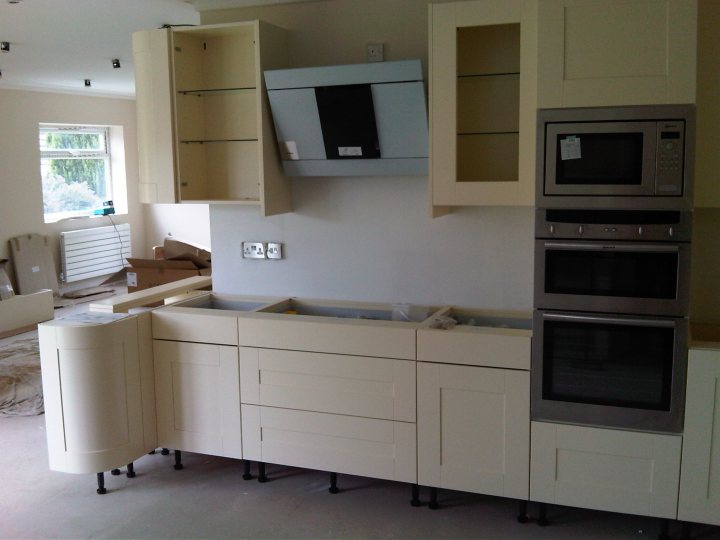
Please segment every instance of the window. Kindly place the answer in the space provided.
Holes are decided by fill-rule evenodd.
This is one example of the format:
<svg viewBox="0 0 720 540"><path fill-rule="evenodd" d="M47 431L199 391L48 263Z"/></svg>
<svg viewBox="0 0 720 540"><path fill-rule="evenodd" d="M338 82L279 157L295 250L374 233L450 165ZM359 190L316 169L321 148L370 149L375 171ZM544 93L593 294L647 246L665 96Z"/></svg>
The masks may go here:
<svg viewBox="0 0 720 540"><path fill-rule="evenodd" d="M108 126L78 126L47 124L40 124L39 131L40 163L45 223L53 222L66 218L93 215L94 211L103 208L104 202L114 201L116 196L122 200L126 200L126 193L113 193L121 187L124 192L124 164L121 171L115 171L114 160L111 154L112 128ZM121 183L112 177L114 172L123 174Z"/></svg>

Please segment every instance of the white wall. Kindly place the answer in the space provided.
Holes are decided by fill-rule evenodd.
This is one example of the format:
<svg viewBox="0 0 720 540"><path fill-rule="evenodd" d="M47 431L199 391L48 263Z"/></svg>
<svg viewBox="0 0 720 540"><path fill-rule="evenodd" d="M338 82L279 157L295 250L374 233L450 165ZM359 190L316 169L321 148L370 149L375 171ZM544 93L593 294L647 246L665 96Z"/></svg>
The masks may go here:
<svg viewBox="0 0 720 540"><path fill-rule="evenodd" d="M171 235L178 240L196 245L207 250L211 250L211 242L209 212L209 207L205 204L143 204L143 209L145 225L145 239L148 252L146 256L151 257L149 250L154 246L162 245L164 238Z"/></svg>
<svg viewBox="0 0 720 540"><path fill-rule="evenodd" d="M135 101L127 99L102 98L56 93L10 90L0 90L0 116L2 120L0 134L0 258L8 258L8 239L20 235L34 233L48 236L52 242L57 268L59 273L59 232L70 230L109 225L107 217L88 218L44 224L43 205L39 160L38 123L56 123L114 125L122 126L124 135L129 215L113 217L116 223L130 222L132 232L133 254L144 253L143 218L137 195L138 176Z"/></svg>
<svg viewBox="0 0 720 540"><path fill-rule="evenodd" d="M532 306L532 275L533 225L531 208L464 208L436 220L429 218L427 177L353 177L345 178L298 178L292 180L294 213L262 219L254 208L219 205L210 207L214 289L220 292L434 304L529 310ZM202 12L202 24L260 19L288 29L289 51L293 67L364 62L367 42L384 42L386 60L420 58L427 72L427 3L423 0L337 0L252 8ZM275 240L285 243L285 260L261 262L241 258L241 240Z"/></svg>

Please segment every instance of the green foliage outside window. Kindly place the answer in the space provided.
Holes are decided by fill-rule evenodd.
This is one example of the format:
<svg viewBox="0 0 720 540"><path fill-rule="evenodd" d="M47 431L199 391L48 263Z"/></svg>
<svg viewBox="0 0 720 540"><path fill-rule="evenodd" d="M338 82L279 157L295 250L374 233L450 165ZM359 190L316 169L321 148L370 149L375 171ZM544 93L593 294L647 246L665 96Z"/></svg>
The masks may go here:
<svg viewBox="0 0 720 540"><path fill-rule="evenodd" d="M69 183L83 183L101 199L106 197L105 188L105 159L75 158L56 158L50 160L50 169L52 173L63 178ZM47 149L67 149L72 151L77 149L102 150L103 143L101 142L99 134L87 134L83 133L77 134L49 133L46 139Z"/></svg>

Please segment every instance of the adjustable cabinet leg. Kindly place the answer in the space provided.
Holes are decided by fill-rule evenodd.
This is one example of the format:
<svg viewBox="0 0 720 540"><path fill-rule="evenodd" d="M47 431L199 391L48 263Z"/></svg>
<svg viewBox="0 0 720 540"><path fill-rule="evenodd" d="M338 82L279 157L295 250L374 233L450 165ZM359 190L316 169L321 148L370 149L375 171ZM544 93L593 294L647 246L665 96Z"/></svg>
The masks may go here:
<svg viewBox="0 0 720 540"><path fill-rule="evenodd" d="M168 448L162 448L161 451L161 455L169 455L170 452Z"/></svg>
<svg viewBox="0 0 720 540"><path fill-rule="evenodd" d="M134 465L131 461L131 463L127 464L127 471L126 476L129 478L133 478L137 475L136 474L134 470Z"/></svg>
<svg viewBox="0 0 720 540"><path fill-rule="evenodd" d="M263 462L259 462L258 465L258 482L263 483L267 482L266 469L265 463Z"/></svg>
<svg viewBox="0 0 720 540"><path fill-rule="evenodd" d="M104 480L104 474L103 472L99 472L96 476L97 476L97 483L98 487L96 491L99 495L105 494L107 491L105 487Z"/></svg>
<svg viewBox="0 0 720 540"><path fill-rule="evenodd" d="M251 474L251 462L248 460L244 460L244 468L243 479L245 480L249 480L253 478Z"/></svg>
<svg viewBox="0 0 720 540"><path fill-rule="evenodd" d="M337 473L331 472L330 475L330 483L329 492L332 494L336 494L340 491L339 490L337 486Z"/></svg>
<svg viewBox="0 0 720 540"><path fill-rule="evenodd" d="M430 490L430 500L428 506L430 509L434 510L439 508L438 499L438 489L435 487L431 487Z"/></svg>
<svg viewBox="0 0 720 540"><path fill-rule="evenodd" d="M661 528L660 532L658 536L658 540L670 540L669 531L670 520L668 519L662 519L661 522Z"/></svg>
<svg viewBox="0 0 720 540"><path fill-rule="evenodd" d="M547 504L545 503L540 503L539 506L539 513L538 520L537 522L539 526L547 526L549 522L548 523L547 514Z"/></svg>
<svg viewBox="0 0 720 540"><path fill-rule="evenodd" d="M521 523L527 523L529 519L527 514L528 504L528 500L518 500L519 504L517 520Z"/></svg>
<svg viewBox="0 0 720 540"><path fill-rule="evenodd" d="M419 498L419 485L417 484L412 484L411 488L412 490L411 506L416 507L417 507L421 506L421 502Z"/></svg>
<svg viewBox="0 0 720 540"><path fill-rule="evenodd" d="M183 465L181 461L181 451L179 450L175 450L174 453L175 462L174 467L175 470L181 470L183 469Z"/></svg>
<svg viewBox="0 0 720 540"><path fill-rule="evenodd" d="M149 452L148 455L152 455L156 454L156 450L153 450Z"/></svg>
<svg viewBox="0 0 720 540"><path fill-rule="evenodd" d="M120 475L121 473L120 469L116 468L115 468L111 470L111 475L116 476Z"/></svg>

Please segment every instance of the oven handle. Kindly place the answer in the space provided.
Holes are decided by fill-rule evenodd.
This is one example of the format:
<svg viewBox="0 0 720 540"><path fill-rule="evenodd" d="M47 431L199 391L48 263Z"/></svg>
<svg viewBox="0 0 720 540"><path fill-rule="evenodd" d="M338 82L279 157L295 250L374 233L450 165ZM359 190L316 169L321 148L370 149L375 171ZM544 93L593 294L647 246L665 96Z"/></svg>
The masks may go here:
<svg viewBox="0 0 720 540"><path fill-rule="evenodd" d="M543 246L547 249L566 250L601 251L643 252L674 253L679 253L679 246L675 245L641 244L616 244L594 243L585 243L569 242L565 243L553 242L545 242Z"/></svg>
<svg viewBox="0 0 720 540"><path fill-rule="evenodd" d="M639 319L591 316L542 313L543 320L551 320L575 322L585 322L597 324L605 323L619 325L636 326L664 327L671 328L676 326L675 321L651 319Z"/></svg>

